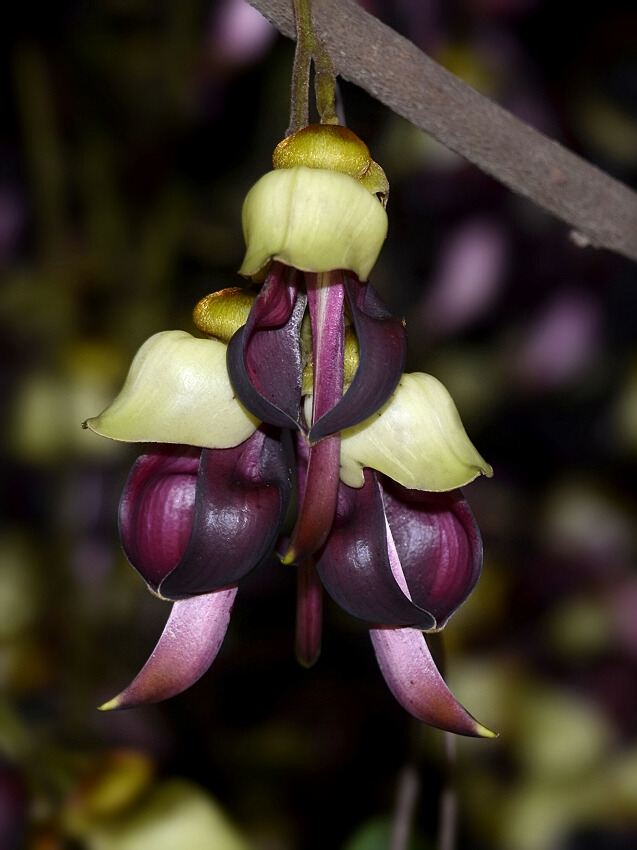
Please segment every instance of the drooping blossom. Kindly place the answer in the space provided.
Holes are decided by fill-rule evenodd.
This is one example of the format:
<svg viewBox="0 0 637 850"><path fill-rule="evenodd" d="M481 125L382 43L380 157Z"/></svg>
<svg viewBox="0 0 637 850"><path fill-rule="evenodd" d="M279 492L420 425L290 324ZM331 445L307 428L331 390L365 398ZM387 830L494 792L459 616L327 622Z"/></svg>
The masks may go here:
<svg viewBox="0 0 637 850"><path fill-rule="evenodd" d="M121 393L107 410L85 424L95 432L114 439L152 444L133 466L120 503L120 536L125 553L153 593L175 603L158 645L135 681L104 708L124 708L163 699L185 690L208 669L222 644L241 579L274 556L297 567L297 656L308 667L320 653L322 588L346 611L366 622L381 671L397 700L420 720L460 734L491 735L452 697L432 659L423 633L440 630L476 585L482 564L482 544L476 523L459 488L491 470L468 439L450 395L434 377L422 373L404 374L406 343L404 322L392 317L367 280L386 237L388 181L364 144L346 128L319 124L299 131L274 150L274 170L260 179L247 196L242 217L247 250L240 272L252 281L251 290L233 289L207 295L194 310L195 323L204 338L172 330L155 335L138 351Z"/></svg>

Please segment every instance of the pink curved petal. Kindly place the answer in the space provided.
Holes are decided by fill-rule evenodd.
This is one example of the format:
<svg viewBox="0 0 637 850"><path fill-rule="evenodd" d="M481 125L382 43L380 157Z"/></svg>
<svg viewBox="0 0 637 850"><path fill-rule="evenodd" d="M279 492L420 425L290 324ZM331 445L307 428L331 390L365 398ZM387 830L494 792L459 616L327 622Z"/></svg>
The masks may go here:
<svg viewBox="0 0 637 850"><path fill-rule="evenodd" d="M404 708L419 720L441 729L463 735L477 737L497 737L494 733L476 721L454 698L436 667L422 632L412 628L375 627L370 629L370 635L380 669L394 697Z"/></svg>
<svg viewBox="0 0 637 850"><path fill-rule="evenodd" d="M141 671L129 686L117 696L101 706L101 710L125 709L158 702L179 694L197 681L209 668L219 651L227 630L237 590L237 586L176 601L156 647Z"/></svg>

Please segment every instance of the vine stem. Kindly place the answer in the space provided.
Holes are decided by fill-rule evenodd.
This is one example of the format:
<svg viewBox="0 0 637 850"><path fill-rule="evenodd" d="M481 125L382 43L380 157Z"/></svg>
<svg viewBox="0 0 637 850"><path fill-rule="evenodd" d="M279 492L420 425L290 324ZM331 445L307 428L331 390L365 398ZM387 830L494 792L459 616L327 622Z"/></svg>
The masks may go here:
<svg viewBox="0 0 637 850"><path fill-rule="evenodd" d="M290 135L309 123L309 85L312 54L312 38L311 15L309 0L294 0L294 12L296 31L296 44L293 65L291 90L290 123L286 135Z"/></svg>
<svg viewBox="0 0 637 850"><path fill-rule="evenodd" d="M415 807L417 802L420 784L418 773L414 764L407 764L403 769L399 778L398 788L389 846L389 850L406 850L409 846Z"/></svg>
<svg viewBox="0 0 637 850"><path fill-rule="evenodd" d="M354 0L314 0L312 12L313 26L336 63L340 77L358 85L379 101L517 193L530 200L571 227L575 244L607 249L637 261L637 193L593 165L518 119L450 73L407 40L368 13ZM294 17L290 0L248 0L286 36L295 37Z"/></svg>
<svg viewBox="0 0 637 850"><path fill-rule="evenodd" d="M316 34L313 24L311 0L293 0L296 44L292 76L290 118L290 125L287 131L288 136L309 123L309 83L312 60L315 66L315 85L316 103L321 123L338 124L335 104L336 84L336 73L329 54L320 38Z"/></svg>

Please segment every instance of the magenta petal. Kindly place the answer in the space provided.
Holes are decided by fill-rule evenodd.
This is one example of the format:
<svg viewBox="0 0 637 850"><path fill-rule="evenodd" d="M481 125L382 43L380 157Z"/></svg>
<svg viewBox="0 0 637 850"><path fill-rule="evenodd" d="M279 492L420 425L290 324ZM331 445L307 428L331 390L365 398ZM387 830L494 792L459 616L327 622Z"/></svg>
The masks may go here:
<svg viewBox="0 0 637 850"><path fill-rule="evenodd" d="M125 709L158 702L179 694L197 681L208 669L216 657L226 634L237 589L234 587L180 601L174 603L168 621L152 654L140 672L130 685L117 696L100 707L102 710Z"/></svg>
<svg viewBox="0 0 637 850"><path fill-rule="evenodd" d="M314 555L326 541L330 532L336 511L339 483L340 435L336 434L309 448L306 472L303 484L299 475L300 505L297 518L290 537L289 545L282 559L285 564L298 563Z"/></svg>
<svg viewBox="0 0 637 850"><path fill-rule="evenodd" d="M457 701L452 695L435 665L423 634L419 630L408 628L377 627L370 629L370 635L380 669L394 697L406 710L419 720L435 727L458 734L475 737L495 737L496 735L476 721Z"/></svg>

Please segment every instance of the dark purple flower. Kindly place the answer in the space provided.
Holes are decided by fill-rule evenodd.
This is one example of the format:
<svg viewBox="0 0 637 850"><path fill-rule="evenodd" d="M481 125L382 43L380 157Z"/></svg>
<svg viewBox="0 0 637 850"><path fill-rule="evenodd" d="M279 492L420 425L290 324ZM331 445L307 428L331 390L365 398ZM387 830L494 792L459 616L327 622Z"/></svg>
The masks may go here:
<svg viewBox="0 0 637 850"><path fill-rule="evenodd" d="M366 279L384 238L385 211L376 194L383 195L383 174L342 128L329 128L327 146L337 145L340 171L323 167L324 150L312 134L301 139L302 154L315 164L307 168L285 149L281 169L265 176L249 194L243 216L248 250L242 271L261 285L254 299L237 290L210 295L195 311L198 328L211 338L197 339L177 331L155 335L139 351L120 395L104 413L86 424L109 438L157 444L134 464L120 503L120 535L126 555L154 593L175 605L154 653L131 685L103 708L123 708L156 701L186 689L211 665L223 640L240 579L275 555L298 569L297 656L308 667L320 653L322 586L345 611L367 622L381 670L399 703L421 720L464 735L491 735L454 700L431 658L423 632L440 630L473 589L482 567L482 543L473 516L458 488L490 469L470 443L450 396L437 380L425 374L403 375L406 347L404 324L391 316Z"/></svg>

